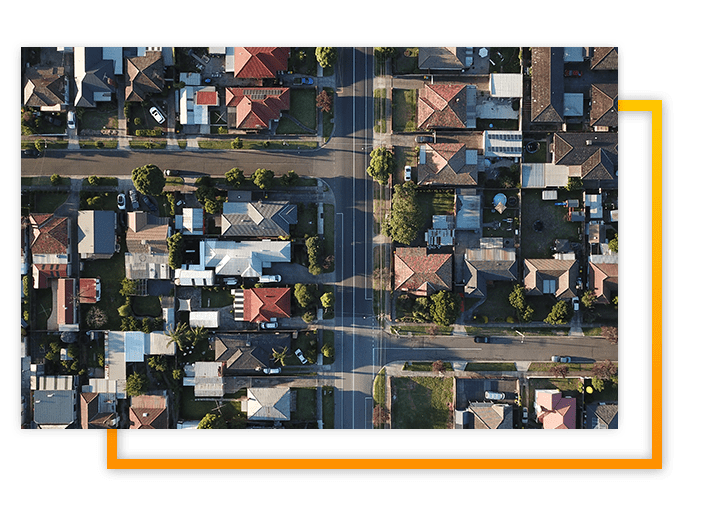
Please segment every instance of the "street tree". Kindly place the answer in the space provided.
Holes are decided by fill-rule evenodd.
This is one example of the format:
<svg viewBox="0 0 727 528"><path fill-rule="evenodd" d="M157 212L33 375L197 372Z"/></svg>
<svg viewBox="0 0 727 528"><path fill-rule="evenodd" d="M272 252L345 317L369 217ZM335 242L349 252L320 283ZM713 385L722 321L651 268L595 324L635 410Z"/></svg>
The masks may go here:
<svg viewBox="0 0 727 528"><path fill-rule="evenodd" d="M618 344L618 331L617 327L606 326L601 328L601 335L605 338L612 344Z"/></svg>
<svg viewBox="0 0 727 528"><path fill-rule="evenodd" d="M544 320L545 323L552 324L566 324L567 320L566 319L568 315L568 306L565 301L558 301L553 307L548 315Z"/></svg>
<svg viewBox="0 0 727 528"><path fill-rule="evenodd" d="M333 307L334 306L335 298L333 293L331 292L327 292L322 295L320 299L322 307L327 310Z"/></svg>
<svg viewBox="0 0 727 528"><path fill-rule="evenodd" d="M244 183L245 179L243 171L239 168L235 167L226 172L225 176L227 184L235 188L239 188Z"/></svg>
<svg viewBox="0 0 727 528"><path fill-rule="evenodd" d="M431 368L433 373L434 372L440 374L444 373L446 369L443 361L441 360L434 360L436 361L432 362Z"/></svg>
<svg viewBox="0 0 727 528"><path fill-rule="evenodd" d="M391 47L374 47L374 53L377 59L385 60L394 56L397 48Z"/></svg>
<svg viewBox="0 0 727 528"><path fill-rule="evenodd" d="M561 377L565 378L569 372L569 367L564 364L555 364L549 370L551 374L557 377Z"/></svg>
<svg viewBox="0 0 727 528"><path fill-rule="evenodd" d="M274 178L274 173L272 170L259 168L253 173L252 178L255 185L261 189L266 189L270 188L273 184Z"/></svg>
<svg viewBox="0 0 727 528"><path fill-rule="evenodd" d="M389 411L385 406L381 405L376 405L373 410L372 417L373 426L380 427L387 423L389 419Z"/></svg>
<svg viewBox="0 0 727 528"><path fill-rule="evenodd" d="M326 68L333 66L337 60L337 51L335 47L317 47L315 51L316 59L321 66L321 67Z"/></svg>
<svg viewBox="0 0 727 528"><path fill-rule="evenodd" d="M333 101L330 95L327 90L323 89L319 93L316 98L316 105L321 111L330 113L332 109Z"/></svg>
<svg viewBox="0 0 727 528"><path fill-rule="evenodd" d="M328 358L332 358L334 356L334 352L335 352L334 346L329 343L325 343L321 348L321 352L324 356Z"/></svg>
<svg viewBox="0 0 727 528"><path fill-rule="evenodd" d="M137 191L148 196L158 196L162 194L166 181L163 173L161 169L155 165L151 164L133 169L132 174L132 181Z"/></svg>
<svg viewBox="0 0 727 528"><path fill-rule="evenodd" d="M430 311L430 316L433 322L443 326L452 325L456 320L460 312L460 305L456 297L452 292L444 291L440 291L431 296Z"/></svg>
<svg viewBox="0 0 727 528"><path fill-rule="evenodd" d="M315 297L316 286L307 284L297 283L294 287L294 296L299 305L304 309L311 305L316 300Z"/></svg>
<svg viewBox="0 0 727 528"><path fill-rule="evenodd" d="M293 170L291 170L286 173L282 175L281 180L284 186L294 186L298 183L300 176Z"/></svg>
<svg viewBox="0 0 727 528"><path fill-rule="evenodd" d="M416 238L423 224L423 219L419 205L416 198L417 194L417 187L415 183L410 181L394 187L394 194L391 201L391 210L388 216L383 222L382 227L384 233L395 241L408 245L412 244Z"/></svg>
<svg viewBox="0 0 727 528"><path fill-rule="evenodd" d="M613 363L609 360L601 362L597 362L592 369L592 373L594 377L603 380L613 380L617 376L618 372L618 367Z"/></svg>
<svg viewBox="0 0 727 528"><path fill-rule="evenodd" d="M382 185L387 185L390 176L393 172L395 167L395 161L393 152L382 146L375 149L371 152L369 167L367 169L367 173L376 181Z"/></svg>
<svg viewBox="0 0 727 528"><path fill-rule="evenodd" d="M141 374L134 372L127 377L126 384L126 391L129 396L138 396L146 393L148 384L146 376L142 376Z"/></svg>

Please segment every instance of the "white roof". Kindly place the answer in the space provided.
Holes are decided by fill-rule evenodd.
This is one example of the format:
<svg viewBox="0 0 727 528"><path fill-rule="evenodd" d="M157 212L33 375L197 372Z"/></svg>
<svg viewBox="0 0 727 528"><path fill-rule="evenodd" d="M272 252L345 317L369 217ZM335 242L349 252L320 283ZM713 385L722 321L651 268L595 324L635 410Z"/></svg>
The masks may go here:
<svg viewBox="0 0 727 528"><path fill-rule="evenodd" d="M209 239L200 241L200 255L201 263L207 268L214 268L216 275L251 277L260 277L263 273L263 268L269 267L274 262L291 262L291 242L266 240L262 241L245 241L241 242Z"/></svg>
<svg viewBox="0 0 727 528"><path fill-rule="evenodd" d="M523 80L521 74L513 73L492 73L490 76L490 92L492 97L519 98L523 98Z"/></svg>
<svg viewBox="0 0 727 528"><path fill-rule="evenodd" d="M185 286L205 286L214 285L215 275L214 270L177 269L175 271L175 281L178 285Z"/></svg>
<svg viewBox="0 0 727 528"><path fill-rule="evenodd" d="M564 99L564 116L583 116L584 99L584 95L581 93L564 93L563 97Z"/></svg>
<svg viewBox="0 0 727 528"><path fill-rule="evenodd" d="M485 152L485 156L492 157L514 157L518 158L522 156L522 132L494 131L484 131L483 136L483 149Z"/></svg>
<svg viewBox="0 0 727 528"><path fill-rule="evenodd" d="M557 190L545 190L543 191L542 192L542 200L556 200L558 196L558 194Z"/></svg>
<svg viewBox="0 0 727 528"><path fill-rule="evenodd" d="M529 188L562 187L567 186L569 173L568 167L552 164L522 164L522 188Z"/></svg>
<svg viewBox="0 0 727 528"><path fill-rule="evenodd" d="M179 90L180 97L179 104L180 109L179 116L181 125L204 125L209 124L209 110L208 106L195 104L195 93L201 89L201 87L195 86L186 86Z"/></svg>
<svg viewBox="0 0 727 528"><path fill-rule="evenodd" d="M603 218L603 212L601 204L602 202L600 194L586 194L584 203L586 207L589 211L591 218Z"/></svg>
<svg viewBox="0 0 727 528"><path fill-rule="evenodd" d="M189 313L189 327L196 327L215 328L219 327L220 315L218 311L194 311Z"/></svg>

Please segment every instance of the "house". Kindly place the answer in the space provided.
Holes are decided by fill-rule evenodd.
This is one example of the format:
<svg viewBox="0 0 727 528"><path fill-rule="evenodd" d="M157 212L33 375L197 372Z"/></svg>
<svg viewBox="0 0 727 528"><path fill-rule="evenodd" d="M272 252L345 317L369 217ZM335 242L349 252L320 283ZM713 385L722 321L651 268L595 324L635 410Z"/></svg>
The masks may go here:
<svg viewBox="0 0 727 528"><path fill-rule="evenodd" d="M261 333L231 334L215 333L213 348L215 356L215 361L223 363L225 376L241 376L253 374L260 374L262 370L271 366L273 351L281 351L286 348L290 351L291 338L289 333Z"/></svg>
<svg viewBox="0 0 727 528"><path fill-rule="evenodd" d="M490 73L490 80L489 89L491 97L498 98L523 98L523 78L522 74L516 73Z"/></svg>
<svg viewBox="0 0 727 528"><path fill-rule="evenodd" d="M128 226L126 239L128 251L125 255L125 263L126 277L130 279L170 279L171 275L168 260L168 252L167 240L171 235L171 228L167 219L155 216L143 211L128 212Z"/></svg>
<svg viewBox="0 0 727 528"><path fill-rule="evenodd" d="M532 124L559 125L565 123L564 104L564 51L562 47L532 47L531 109L531 120Z"/></svg>
<svg viewBox="0 0 727 528"><path fill-rule="evenodd" d="M164 63L163 56L161 51L146 51L143 55L135 57L126 58L125 86L125 101L130 102L141 102L147 99L148 96L161 93L165 86L164 73L165 68Z"/></svg>
<svg viewBox="0 0 727 528"><path fill-rule="evenodd" d="M110 102L117 91L117 84L116 75L123 74L122 48L88 47L75 47L73 52L74 62L75 99L74 106L81 108L95 108L99 102Z"/></svg>
<svg viewBox="0 0 727 528"><path fill-rule="evenodd" d="M425 241L428 247L452 246L454 243L455 229L455 219L454 215L432 215L432 228L425 232Z"/></svg>
<svg viewBox="0 0 727 528"><path fill-rule="evenodd" d="M596 295L596 303L609 304L618 294L618 254L612 255L593 255L589 256L588 276L588 283L590 288Z"/></svg>
<svg viewBox="0 0 727 528"><path fill-rule="evenodd" d="M276 319L291 317L291 288L249 288L243 290L243 320L250 322L267 322Z"/></svg>
<svg viewBox="0 0 727 528"><path fill-rule="evenodd" d="M131 398L131 404L129 408L129 429L165 429L169 428L169 414L168 409L169 399L165 392L163 395L145 395L135 396Z"/></svg>
<svg viewBox="0 0 727 528"><path fill-rule="evenodd" d="M461 72L473 65L473 47L420 47L418 51L418 68L423 71L426 70L443 71L451 73L457 72Z"/></svg>
<svg viewBox="0 0 727 528"><path fill-rule="evenodd" d="M201 327L214 329L219 327L220 323L220 312L215 310L211 310L209 311L190 311L189 316L189 327L194 328Z"/></svg>
<svg viewBox="0 0 727 528"><path fill-rule="evenodd" d="M257 387L247 389L247 420L254 420L277 421L289 421L291 416L291 404L292 397L290 388L284 387L263 388Z"/></svg>
<svg viewBox="0 0 727 528"><path fill-rule="evenodd" d="M242 79L259 79L257 80L276 78L277 74L288 70L288 60L290 56L290 47L234 47L234 77Z"/></svg>
<svg viewBox="0 0 727 528"><path fill-rule="evenodd" d="M521 184L523 188L547 188L564 187L568 184L569 174L569 168L565 166L556 165L552 163L536 163L532 164L524 163L521 166Z"/></svg>
<svg viewBox="0 0 727 528"><path fill-rule="evenodd" d="M23 105L29 107L35 108L43 112L58 112L66 109L69 102L69 90L64 68L60 67L33 67L26 70L26 79L23 89Z"/></svg>
<svg viewBox="0 0 727 528"><path fill-rule="evenodd" d="M290 226L297 223L297 205L282 201L250 202L228 202L224 202L221 220L221 236L226 237L268 238L286 236L290 236Z"/></svg>
<svg viewBox="0 0 727 528"><path fill-rule="evenodd" d="M577 296L576 289L576 280L578 276L578 260L563 260L555 259L524 259L524 286L526 295L542 295L553 294L557 300L570 299Z"/></svg>
<svg viewBox="0 0 727 528"><path fill-rule="evenodd" d="M49 280L68 276L71 257L69 253L70 229L70 223L67 217L61 217L50 214L43 214L33 213L28 216L28 222L31 229L31 242L30 249L32 257L33 288L42 289L50 286Z"/></svg>
<svg viewBox="0 0 727 528"><path fill-rule="evenodd" d="M394 260L394 290L421 296L428 296L440 290L450 291L452 287L453 257L452 253L430 253L427 248L402 248L395 249Z"/></svg>
<svg viewBox="0 0 727 528"><path fill-rule="evenodd" d="M465 266L463 279L465 283L464 294L474 297L487 298L487 284L491 281L516 281L518 277L518 269L516 259L516 251L514 247L504 247L504 239L497 237L481 239L481 248L469 248L465 250L464 258Z"/></svg>
<svg viewBox="0 0 727 528"><path fill-rule="evenodd" d="M198 265L184 265L183 263L182 267L174 270L175 275L175 284L182 286L214 286L215 282L215 275L214 270L207 270Z"/></svg>
<svg viewBox="0 0 727 528"><path fill-rule="evenodd" d="M522 132L508 132L498 131L492 132L487 130L483 132L483 145L484 155L488 157L513 158L518 159L522 156Z"/></svg>
<svg viewBox="0 0 727 528"><path fill-rule="evenodd" d="M200 236L204 234L204 210L201 208L192 208L186 207L182 209L182 214L175 215L175 229L184 236L192 235L193 236Z"/></svg>
<svg viewBox="0 0 727 528"><path fill-rule="evenodd" d="M240 242L228 240L205 239L200 242L200 264L207 268L213 269L217 275L227 276L259 278L263 274L263 269L269 267L275 262L291 262L291 242L266 240L260 241L246 241Z"/></svg>
<svg viewBox="0 0 727 528"><path fill-rule="evenodd" d="M72 278L59 278L56 282L56 308L55 313L58 331L65 332L75 332L79 331L76 287L76 279Z"/></svg>
<svg viewBox="0 0 727 528"><path fill-rule="evenodd" d="M238 129L244 129L259 130L272 128L274 122L279 120L283 111L290 110L290 89L281 87L225 87L225 103L228 113L228 125Z"/></svg>
<svg viewBox="0 0 727 528"><path fill-rule="evenodd" d="M463 413L462 424L462 428L469 429L513 429L513 406L509 404L503 404L488 402L471 402L467 408Z"/></svg>
<svg viewBox="0 0 727 528"><path fill-rule="evenodd" d="M543 424L544 429L576 429L576 399L563 396L561 392L556 389L539 389L535 391L535 400L534 405L536 413L536 418L538 422Z"/></svg>
<svg viewBox="0 0 727 528"><path fill-rule="evenodd" d="M117 250L116 230L117 224L117 214L113 211L89 210L82 210L78 212L77 228L78 240L78 252L81 259L107 259L112 257Z"/></svg>
<svg viewBox="0 0 727 528"><path fill-rule="evenodd" d="M126 399L126 349L125 345L124 332L114 331L105 331L104 358L104 379L106 383L115 385L115 390L118 399ZM95 392L102 392L98 388L94 387ZM89 380L93 387L93 380Z"/></svg>
<svg viewBox="0 0 727 528"><path fill-rule="evenodd" d="M618 403L612 403L600 402L587 405L585 411L584 428L591 429L618 429Z"/></svg>
<svg viewBox="0 0 727 528"><path fill-rule="evenodd" d="M74 388L67 390L52 389L50 390L35 390L32 394L33 424L32 426L41 429L63 429L72 428L76 424L78 407L76 390Z"/></svg>
<svg viewBox="0 0 727 528"><path fill-rule="evenodd" d="M195 397L212 397L219 398L224 395L224 380L223 376L224 366L224 362L215 362L208 361L204 362L196 362L191 365L185 365L185 376L183 379L183 386L194 386L194 393Z"/></svg>
<svg viewBox="0 0 727 528"><path fill-rule="evenodd" d="M602 84L592 84L591 90L590 126L596 131L601 132L607 132L618 126L618 87L616 83L606 83Z"/></svg>
<svg viewBox="0 0 727 528"><path fill-rule="evenodd" d="M186 85L179 90L179 107L180 105L179 120L181 125L201 125L206 127L207 132L209 132L210 119L210 115L209 111L211 107L217 107L220 103L219 94L214 86L200 86Z"/></svg>
<svg viewBox="0 0 727 528"><path fill-rule="evenodd" d="M119 399L126 398L126 379L127 363L143 363L147 355L175 355L175 346L171 344L168 336L161 332L157 331L148 334L140 331L106 331L105 338L104 379L115 384L115 391ZM97 392L104 392L97 386L93 388ZM110 389L105 389L110 393Z"/></svg>
<svg viewBox="0 0 727 528"><path fill-rule="evenodd" d="M417 129L467 129L476 127L476 89L475 85L455 84L426 84L419 92L417 104Z"/></svg>
<svg viewBox="0 0 727 528"><path fill-rule="evenodd" d="M591 68L593 70L618 70L618 47L594 47L590 48Z"/></svg>
<svg viewBox="0 0 727 528"><path fill-rule="evenodd" d="M116 410L117 406L117 399L115 393L106 393L90 392L90 386L85 386L80 395L80 425L82 429L107 429L116 428L119 422L119 417Z"/></svg>
<svg viewBox="0 0 727 528"><path fill-rule="evenodd" d="M478 182L477 150L467 149L464 143L430 143L420 147L420 153L418 165L418 186L476 186Z"/></svg>
<svg viewBox="0 0 727 528"><path fill-rule="evenodd" d="M593 133L589 132L559 132L554 134L553 141L553 161L556 165L567 166L569 171L569 177L575 177L580 178L586 188L611 187L617 186L618 158L618 133L604 132Z"/></svg>

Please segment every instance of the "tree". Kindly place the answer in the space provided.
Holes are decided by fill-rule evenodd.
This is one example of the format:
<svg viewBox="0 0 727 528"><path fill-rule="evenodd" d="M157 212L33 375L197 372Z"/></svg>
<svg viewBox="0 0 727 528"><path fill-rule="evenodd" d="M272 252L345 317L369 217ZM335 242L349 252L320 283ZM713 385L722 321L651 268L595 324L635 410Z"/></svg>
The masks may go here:
<svg viewBox="0 0 727 528"><path fill-rule="evenodd" d="M137 191L148 196L157 196L161 195L166 182L164 175L161 169L155 165L151 164L133 169L132 174L132 181Z"/></svg>
<svg viewBox="0 0 727 528"><path fill-rule="evenodd" d="M617 327L612 327L601 327L601 335L605 338L612 344L618 344L618 331Z"/></svg>
<svg viewBox="0 0 727 528"><path fill-rule="evenodd" d="M191 333L189 327L187 323L178 323L175 329L171 331L168 335L168 342L167 346L171 346L173 342L177 345L180 350L182 350L190 344L191 340Z"/></svg>
<svg viewBox="0 0 727 528"><path fill-rule="evenodd" d="M335 352L334 346L329 343L325 343L321 348L321 352L324 356L328 358L332 358L334 356L334 352Z"/></svg>
<svg viewBox="0 0 727 528"><path fill-rule="evenodd" d="M394 187L394 193L391 203L391 212L385 220L382 226L384 233L395 241L403 244L410 245L416 238L423 224L423 219L419 205L416 199L417 193L417 185L411 181Z"/></svg>
<svg viewBox="0 0 727 528"><path fill-rule="evenodd" d="M509 296L509 301L512 307L516 309L519 312L523 311L525 307L525 294L524 285L516 284L513 289Z"/></svg>
<svg viewBox="0 0 727 528"><path fill-rule="evenodd" d="M168 364L165 356L155 355L150 355L147 361L149 367L157 371L161 372L165 372L168 368Z"/></svg>
<svg viewBox="0 0 727 528"><path fill-rule="evenodd" d="M259 168L253 173L252 178L253 182L261 189L267 189L271 187L273 183L274 177L274 173L272 170Z"/></svg>
<svg viewBox="0 0 727 528"><path fill-rule="evenodd" d="M119 291L120 295L127 297L131 296L136 295L136 281L127 278L123 278L120 283L121 287Z"/></svg>
<svg viewBox="0 0 727 528"><path fill-rule="evenodd" d="M564 364L555 364L549 370L551 374L557 377L561 377L565 378L569 371L569 367Z"/></svg>
<svg viewBox="0 0 727 528"><path fill-rule="evenodd" d="M569 177L567 185L565 186L565 190L568 191L579 190L583 188L583 184L580 178L578 177Z"/></svg>
<svg viewBox="0 0 727 528"><path fill-rule="evenodd" d="M142 376L141 374L134 372L127 377L126 384L126 391L129 396L138 396L146 393L148 384L146 376Z"/></svg>
<svg viewBox="0 0 727 528"><path fill-rule="evenodd" d="M327 90L323 89L319 93L316 98L316 106L324 112L330 113L332 108L333 101Z"/></svg>
<svg viewBox="0 0 727 528"><path fill-rule="evenodd" d="M437 360L432 363L431 368L433 373L434 372L440 374L444 373L446 369L445 368L444 362L441 360Z"/></svg>
<svg viewBox="0 0 727 528"><path fill-rule="evenodd" d="M184 375L184 371L182 369L178 368L172 371L172 377L175 381L179 381L183 379Z"/></svg>
<svg viewBox="0 0 727 528"><path fill-rule="evenodd" d="M618 253L618 233L616 233L615 235L614 233L614 238L609 241L608 244L609 250L610 250L615 253Z"/></svg>
<svg viewBox="0 0 727 528"><path fill-rule="evenodd" d="M234 168L225 173L226 181L229 185L235 188L239 188L244 183L245 179L244 175L242 170L238 168Z"/></svg>
<svg viewBox="0 0 727 528"><path fill-rule="evenodd" d="M396 51L395 47L375 47L374 50L375 57L380 59L385 60L394 56Z"/></svg>
<svg viewBox="0 0 727 528"><path fill-rule="evenodd" d="M106 324L108 320L106 313L102 309L97 306L92 306L89 310L86 317L86 321L87 325L91 328L96 329L100 328Z"/></svg>
<svg viewBox="0 0 727 528"><path fill-rule="evenodd" d="M317 47L315 51L315 55L317 60L321 67L326 68L330 67L334 65L337 59L337 51L335 47Z"/></svg>
<svg viewBox="0 0 727 528"><path fill-rule="evenodd" d="M291 170L286 173L281 178L283 185L288 186L295 186L299 180L299 175L295 171Z"/></svg>
<svg viewBox="0 0 727 528"><path fill-rule="evenodd" d="M592 308L595 304L596 299L596 295L594 291L590 290L586 290L582 295L580 300L582 304L585 308Z"/></svg>
<svg viewBox="0 0 727 528"><path fill-rule="evenodd" d="M393 172L395 167L395 161L393 152L382 146L375 149L371 152L369 167L367 169L367 173L376 181L382 185L387 185L390 176Z"/></svg>
<svg viewBox="0 0 727 528"><path fill-rule="evenodd" d="M208 413L201 419L196 429L227 429L224 419L219 415L211 413Z"/></svg>
<svg viewBox="0 0 727 528"><path fill-rule="evenodd" d="M62 181L62 180L59 174L55 174L55 173L50 176L50 183L53 185L60 185Z"/></svg>
<svg viewBox="0 0 727 528"><path fill-rule="evenodd" d="M460 305L457 298L452 292L445 291L441 291L431 296L430 316L433 321L438 324L444 326L453 324L456 320L460 312Z"/></svg>
<svg viewBox="0 0 727 528"><path fill-rule="evenodd" d="M131 307L129 302L126 302L126 303L119 307L117 311L122 318L125 318L130 316L132 312Z"/></svg>
<svg viewBox="0 0 727 528"><path fill-rule="evenodd" d="M40 152L44 151L46 147L46 141L42 139L36 139L35 143L34 144L35 148Z"/></svg>
<svg viewBox="0 0 727 528"><path fill-rule="evenodd" d="M592 369L592 373L594 377L603 380L613 380L617 376L618 372L617 365L614 364L609 360L603 362L599 362L594 365Z"/></svg>
<svg viewBox="0 0 727 528"><path fill-rule="evenodd" d="M298 283L294 287L294 296L301 308L305 309L315 301L315 285L310 285Z"/></svg>
<svg viewBox="0 0 727 528"><path fill-rule="evenodd" d="M169 250L168 261L170 268L177 269L181 267L182 263L182 258L185 246L181 232L177 232L167 239L168 251Z"/></svg>
<svg viewBox="0 0 727 528"><path fill-rule="evenodd" d="M274 347L272 350L273 361L279 363L281 367L286 365L286 361L288 354L288 347L284 347L277 351Z"/></svg>
<svg viewBox="0 0 727 528"><path fill-rule="evenodd" d="M387 408L382 405L376 405L373 410L372 419L373 425L379 427L387 423L389 419L389 412Z"/></svg>
<svg viewBox="0 0 727 528"><path fill-rule="evenodd" d="M223 209L224 200L220 198L216 198L214 199L209 199L204 201L204 209L206 213L211 214L215 214L220 213Z"/></svg>
<svg viewBox="0 0 727 528"><path fill-rule="evenodd" d="M544 322L550 324L566 324L566 319L568 315L568 306L565 301L558 301L553 307L550 312L548 316L544 319Z"/></svg>
<svg viewBox="0 0 727 528"><path fill-rule="evenodd" d="M100 178L96 175L92 175L88 177L88 182L90 185L97 186L100 184Z"/></svg>
<svg viewBox="0 0 727 528"><path fill-rule="evenodd" d="M327 310L328 309L333 307L334 306L335 298L333 293L331 292L327 292L322 295L320 299L322 307Z"/></svg>

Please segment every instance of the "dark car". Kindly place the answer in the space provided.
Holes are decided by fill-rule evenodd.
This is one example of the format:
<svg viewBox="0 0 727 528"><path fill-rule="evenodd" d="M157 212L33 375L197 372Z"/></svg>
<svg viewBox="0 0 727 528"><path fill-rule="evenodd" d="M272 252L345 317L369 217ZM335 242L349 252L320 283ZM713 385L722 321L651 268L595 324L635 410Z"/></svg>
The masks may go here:
<svg viewBox="0 0 727 528"><path fill-rule="evenodd" d="M491 341L490 340L489 336L478 336L474 338L475 343L488 343Z"/></svg>
<svg viewBox="0 0 727 528"><path fill-rule="evenodd" d="M582 73L581 71L577 70L565 70L564 74L566 78L567 77L581 77Z"/></svg>
<svg viewBox="0 0 727 528"><path fill-rule="evenodd" d="M134 211L139 210L138 193L134 188L130 189L129 194L132 206L132 211Z"/></svg>
<svg viewBox="0 0 727 528"><path fill-rule="evenodd" d="M156 212L158 211L157 207L147 195L141 194L141 199L150 210L152 212Z"/></svg>
<svg viewBox="0 0 727 528"><path fill-rule="evenodd" d="M40 151L34 148L30 149L25 149L21 151L21 157L26 158L36 158L40 156Z"/></svg>
<svg viewBox="0 0 727 528"><path fill-rule="evenodd" d="M435 141L434 140L433 136L416 136L415 140L417 144L418 143L432 143Z"/></svg>
<svg viewBox="0 0 727 528"><path fill-rule="evenodd" d="M179 171L177 170L166 169L164 172L165 176L175 176L179 175Z"/></svg>

